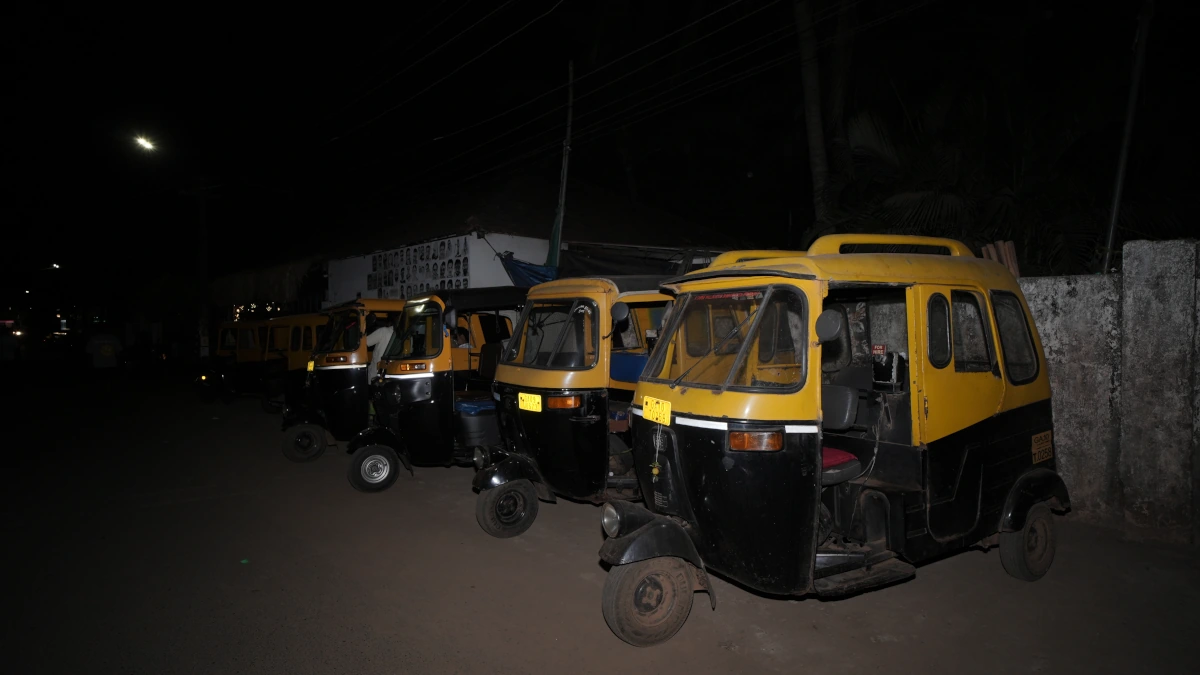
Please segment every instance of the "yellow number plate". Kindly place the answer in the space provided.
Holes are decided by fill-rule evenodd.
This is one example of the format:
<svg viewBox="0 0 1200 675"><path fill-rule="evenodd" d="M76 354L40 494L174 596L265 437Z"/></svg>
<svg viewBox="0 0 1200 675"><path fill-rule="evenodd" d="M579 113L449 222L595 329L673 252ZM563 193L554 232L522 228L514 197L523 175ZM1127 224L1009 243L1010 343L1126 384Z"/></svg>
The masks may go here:
<svg viewBox="0 0 1200 675"><path fill-rule="evenodd" d="M311 360L310 359L307 363L307 371L311 372L313 371L315 366L315 362Z"/></svg>
<svg viewBox="0 0 1200 675"><path fill-rule="evenodd" d="M541 395L537 394L518 393L518 405L520 409L533 412L542 412L542 400Z"/></svg>
<svg viewBox="0 0 1200 675"><path fill-rule="evenodd" d="M644 396L643 403L643 415L645 419L665 425L670 425L671 411L671 402L648 396Z"/></svg>
<svg viewBox="0 0 1200 675"><path fill-rule="evenodd" d="M1032 438L1032 462L1035 464L1047 461L1053 457L1052 432L1048 431L1039 434L1035 434Z"/></svg>

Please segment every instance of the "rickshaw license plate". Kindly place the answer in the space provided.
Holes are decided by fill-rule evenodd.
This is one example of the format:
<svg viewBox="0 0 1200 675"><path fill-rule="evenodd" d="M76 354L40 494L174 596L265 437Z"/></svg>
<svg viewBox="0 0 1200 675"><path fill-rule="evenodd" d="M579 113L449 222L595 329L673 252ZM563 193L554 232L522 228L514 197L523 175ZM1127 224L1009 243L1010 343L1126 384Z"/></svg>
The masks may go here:
<svg viewBox="0 0 1200 675"><path fill-rule="evenodd" d="M307 371L310 372L314 371L315 363L314 361L310 360L307 363Z"/></svg>
<svg viewBox="0 0 1200 675"><path fill-rule="evenodd" d="M1035 434L1032 438L1032 463L1036 464L1053 458L1052 433L1050 430L1039 434Z"/></svg>
<svg viewBox="0 0 1200 675"><path fill-rule="evenodd" d="M540 394L518 393L518 403L519 409L534 412L542 412L542 402Z"/></svg>
<svg viewBox="0 0 1200 675"><path fill-rule="evenodd" d="M670 425L671 411L671 402L659 399L649 396L644 396L643 401L643 416L645 419L665 425Z"/></svg>

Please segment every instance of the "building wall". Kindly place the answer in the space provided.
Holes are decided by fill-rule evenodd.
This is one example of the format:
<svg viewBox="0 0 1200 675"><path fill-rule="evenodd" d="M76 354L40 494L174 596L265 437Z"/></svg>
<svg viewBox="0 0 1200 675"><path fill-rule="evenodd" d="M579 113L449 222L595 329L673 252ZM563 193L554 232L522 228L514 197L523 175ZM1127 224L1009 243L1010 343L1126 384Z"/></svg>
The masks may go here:
<svg viewBox="0 0 1200 675"><path fill-rule="evenodd" d="M1021 279L1021 283L1045 349L1053 390L1057 464L1071 492L1074 510L1083 517L1130 526L1170 540L1200 542L1200 343L1196 243L1188 241L1153 242L1135 241L1123 246L1123 274Z"/></svg>
<svg viewBox="0 0 1200 675"><path fill-rule="evenodd" d="M488 233L485 240L469 234L445 237L403 247L378 251L368 255L329 261L328 290L325 306L353 300L357 297L405 298L444 288L507 286L512 284L496 252L512 251L517 259L540 263L545 259L549 244L548 240L528 237Z"/></svg>

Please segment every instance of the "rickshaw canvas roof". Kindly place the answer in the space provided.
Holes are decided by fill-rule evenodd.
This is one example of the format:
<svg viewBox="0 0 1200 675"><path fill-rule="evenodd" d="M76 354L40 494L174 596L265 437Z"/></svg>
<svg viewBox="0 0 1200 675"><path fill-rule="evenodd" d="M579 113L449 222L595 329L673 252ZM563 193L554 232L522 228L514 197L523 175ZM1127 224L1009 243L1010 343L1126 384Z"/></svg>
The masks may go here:
<svg viewBox="0 0 1200 675"><path fill-rule="evenodd" d="M669 277L661 275L614 275L603 277L578 277L559 279L534 286L528 293L532 296L555 296L573 293L598 293L615 291L619 294L623 294L639 292L658 293L661 286Z"/></svg>
<svg viewBox="0 0 1200 675"><path fill-rule="evenodd" d="M509 309L523 305L529 289L524 287L510 286L447 290L432 293L408 300L413 303L425 302L435 298L440 299L444 306L453 307L459 312Z"/></svg>

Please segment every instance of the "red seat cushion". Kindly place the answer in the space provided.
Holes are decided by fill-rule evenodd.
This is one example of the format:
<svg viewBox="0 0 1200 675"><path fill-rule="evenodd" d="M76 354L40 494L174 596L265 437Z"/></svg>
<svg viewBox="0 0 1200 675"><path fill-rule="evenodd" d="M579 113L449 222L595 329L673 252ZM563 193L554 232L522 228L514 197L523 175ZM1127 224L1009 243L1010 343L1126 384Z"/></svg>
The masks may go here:
<svg viewBox="0 0 1200 675"><path fill-rule="evenodd" d="M857 457L851 453L842 450L826 447L822 448L822 468L823 470L857 460Z"/></svg>

